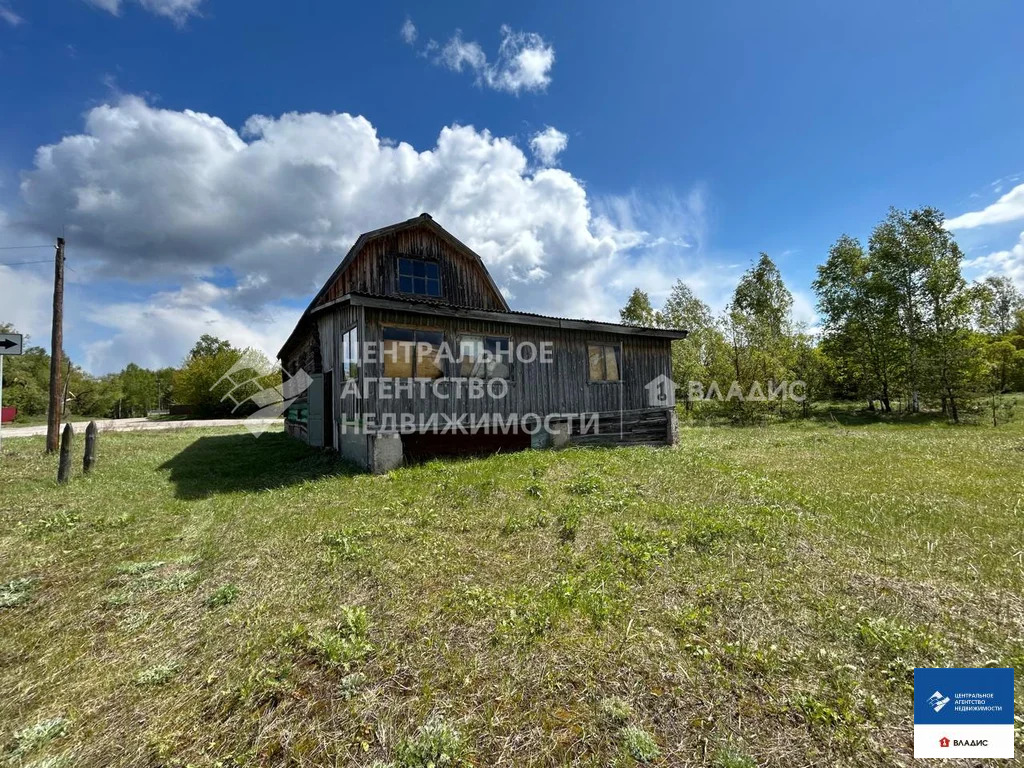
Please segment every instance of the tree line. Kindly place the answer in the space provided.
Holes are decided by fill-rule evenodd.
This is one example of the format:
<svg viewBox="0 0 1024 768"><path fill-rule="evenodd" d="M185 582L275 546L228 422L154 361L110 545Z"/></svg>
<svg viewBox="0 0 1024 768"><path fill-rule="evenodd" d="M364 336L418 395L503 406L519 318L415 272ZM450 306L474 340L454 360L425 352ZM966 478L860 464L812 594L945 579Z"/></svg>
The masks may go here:
<svg viewBox="0 0 1024 768"><path fill-rule="evenodd" d="M280 377L266 373L274 367L260 350L235 348L227 341L205 333L197 341L179 367L148 369L131 362L119 372L98 376L89 375L64 352L65 369L61 373L65 416L112 418L141 417L153 412L168 411L172 405L186 406L191 415L203 418L231 415L235 402L224 397L233 386L229 381L217 383L224 373L244 357L250 367L238 379L257 377L256 383L245 384L232 395L239 401L259 388L280 383ZM42 347L29 345L27 336L24 355L6 357L3 374L3 406L16 406L20 418L46 415L48 405L50 356ZM0 334L17 332L12 326L0 323ZM249 403L234 413L243 415L256 407Z"/></svg>
<svg viewBox="0 0 1024 768"><path fill-rule="evenodd" d="M647 294L636 288L619 314L622 322L633 325L690 329L689 338L672 346L673 379L681 386L677 396L689 411L698 403L709 408L706 394L714 381L721 390L733 381L743 393L782 381L804 381L807 400L797 405L782 402L718 401L713 406L739 418L768 411L807 410L814 400L861 400L870 411L916 413L932 409L959 423L965 410L977 410L982 399L992 404L994 419L998 393L1024 390L1024 297L1009 278L995 275L969 284L962 275L963 253L937 210L928 207L910 211L892 210L874 229L866 245L844 234L832 246L813 283L821 325L814 335L792 319L793 298L773 260L765 253L741 277L727 306L717 317L683 280L676 281L663 308L655 311Z"/></svg>

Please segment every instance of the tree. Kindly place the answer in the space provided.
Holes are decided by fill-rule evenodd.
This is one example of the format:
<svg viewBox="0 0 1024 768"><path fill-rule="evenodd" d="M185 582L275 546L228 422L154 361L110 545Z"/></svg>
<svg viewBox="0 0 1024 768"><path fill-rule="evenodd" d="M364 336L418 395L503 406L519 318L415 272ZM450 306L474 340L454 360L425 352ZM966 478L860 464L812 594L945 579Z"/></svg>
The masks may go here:
<svg viewBox="0 0 1024 768"><path fill-rule="evenodd" d="M29 346L30 337L25 336L23 354L19 356L8 356L4 362L3 381L3 405L16 407L20 415L28 416L46 414L48 406L49 374L49 354L40 346ZM15 327L8 324L0 324L0 333L16 333Z"/></svg>
<svg viewBox="0 0 1024 768"><path fill-rule="evenodd" d="M1024 310L1024 297L1009 278L1004 276L990 276L975 285L975 310L976 322L980 330L998 337L1003 337L1010 334Z"/></svg>
<svg viewBox="0 0 1024 768"><path fill-rule="evenodd" d="M687 339L672 342L672 362L673 378L683 394L684 405L687 411L692 410L693 404L690 394L690 382L701 383L701 390L706 392L727 358L728 353L724 338L713 317L709 306L701 301L682 280L677 280L672 289L660 315L662 324L667 327L688 330Z"/></svg>
<svg viewBox="0 0 1024 768"><path fill-rule="evenodd" d="M229 341L223 340L209 334L202 334L187 356L186 360L191 360L197 358L212 358L223 352L232 351L232 347Z"/></svg>
<svg viewBox="0 0 1024 768"><path fill-rule="evenodd" d="M813 284L823 322L822 349L832 363L833 371L839 382L848 388L847 394L868 399L869 409L874 409L875 399L879 400L885 413L891 411L891 392L896 374L895 363L899 348L895 305L887 299L885 287L872 273L870 261L858 240L843 234L831 248L827 262L817 268L818 277Z"/></svg>
<svg viewBox="0 0 1024 768"><path fill-rule="evenodd" d="M129 363L120 374L120 381L122 396L122 414L130 416L143 416L150 410L155 408L157 399L157 388L155 374L151 371L143 368L134 363Z"/></svg>
<svg viewBox="0 0 1024 768"><path fill-rule="evenodd" d="M242 406L241 411L236 411L236 404L242 404L258 391L280 385L280 377L264 353L253 349L237 350L227 342L205 334L189 354L180 370L175 372L172 385L175 403L191 406L196 415L204 417L224 416L250 412L257 407L251 403ZM223 378L231 372L231 379Z"/></svg>
<svg viewBox="0 0 1024 768"><path fill-rule="evenodd" d="M762 253L758 262L741 277L723 319L723 325L728 342L731 347L731 361L736 381L742 392L748 392L756 385L768 389L792 375L793 331L791 316L792 296L785 284L777 267L767 254Z"/></svg>
<svg viewBox="0 0 1024 768"><path fill-rule="evenodd" d="M626 305L620 310L620 317L622 324L645 327L659 327L662 321L659 313L655 312L651 304L648 294L639 288L635 288L627 301Z"/></svg>

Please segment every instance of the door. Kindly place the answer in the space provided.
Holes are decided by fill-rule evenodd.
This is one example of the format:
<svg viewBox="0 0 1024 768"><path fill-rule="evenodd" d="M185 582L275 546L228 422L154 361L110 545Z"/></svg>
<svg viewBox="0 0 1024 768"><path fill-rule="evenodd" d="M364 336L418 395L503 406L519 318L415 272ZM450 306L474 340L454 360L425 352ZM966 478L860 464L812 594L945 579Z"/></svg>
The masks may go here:
<svg viewBox="0 0 1024 768"><path fill-rule="evenodd" d="M323 439L322 443L323 447L334 449L334 403L333 380L333 371L326 371L323 376Z"/></svg>
<svg viewBox="0 0 1024 768"><path fill-rule="evenodd" d="M323 445L324 427L324 391L322 374L312 374L310 386L307 391L308 408L307 427L307 441L310 446L319 447Z"/></svg>

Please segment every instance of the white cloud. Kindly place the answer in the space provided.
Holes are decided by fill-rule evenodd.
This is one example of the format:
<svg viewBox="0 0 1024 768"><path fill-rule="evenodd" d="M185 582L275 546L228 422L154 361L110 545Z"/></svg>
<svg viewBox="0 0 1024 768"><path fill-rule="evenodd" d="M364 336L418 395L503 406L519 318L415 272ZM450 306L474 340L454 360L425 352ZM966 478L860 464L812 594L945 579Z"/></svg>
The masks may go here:
<svg viewBox="0 0 1024 768"><path fill-rule="evenodd" d="M1020 184L1002 196L994 203L979 211L969 212L948 220L945 226L949 230L967 229L1024 219L1024 184Z"/></svg>
<svg viewBox="0 0 1024 768"><path fill-rule="evenodd" d="M136 0L144 9L156 15L162 16L171 20L178 25L182 25L190 15L198 14L202 0ZM89 3L114 15L120 15L122 3L127 0L85 0Z"/></svg>
<svg viewBox="0 0 1024 768"><path fill-rule="evenodd" d="M547 126L544 130L534 134L530 141L530 146L534 155L540 163L546 166L555 165L561 152L568 146L568 135L551 126Z"/></svg>
<svg viewBox="0 0 1024 768"><path fill-rule="evenodd" d="M0 0L0 20L1 20L12 26L17 26L23 23L24 19L10 8L9 4Z"/></svg>
<svg viewBox="0 0 1024 768"><path fill-rule="evenodd" d="M120 370L130 361L145 367L156 368L179 364L196 340L205 333L230 340L235 347L254 347L263 350L272 360L300 314L298 310L283 311L278 308L270 308L258 314L243 313L225 306L231 291L199 279L177 290L155 293L144 301L109 304L87 310L88 320L111 330L108 338L86 345L84 367L93 372Z"/></svg>
<svg viewBox="0 0 1024 768"><path fill-rule="evenodd" d="M413 45L418 37L418 32L416 26L408 16L406 18L400 30L400 34L404 42L409 45Z"/></svg>
<svg viewBox="0 0 1024 768"><path fill-rule="evenodd" d="M525 91L544 91L551 81L551 72L555 59L554 48L536 33L516 32L505 24L501 28L502 39L496 60L490 63L481 45L476 42L463 40L460 29L443 47L431 40L426 46L425 53L436 52L434 62L457 72L468 70L475 74L477 84L497 90L515 94Z"/></svg>
<svg viewBox="0 0 1024 768"><path fill-rule="evenodd" d="M259 319L284 300L306 301L341 259L359 233L426 212L481 255L514 308L566 316L612 319L636 284L661 301L676 277L685 278L712 304L735 283L735 270L704 260L706 201L700 187L681 197L666 193L591 200L582 182L564 169L532 168L524 152L510 140L470 126L445 126L433 146L418 150L406 143L383 140L366 118L345 114L289 113L277 117L253 116L239 132L211 114L154 108L135 96L88 111L83 132L37 150L34 167L22 174L19 223L42 235L64 227L80 261L93 260L89 276L206 285L229 285L212 293L161 292L147 301L91 311L90 320L111 327L116 343L91 347L89 368L98 372L132 357L148 364L174 364L208 324L238 343L259 344L271 353L295 319L282 309L273 320ZM165 330L151 330L158 318Z"/></svg>
<svg viewBox="0 0 1024 768"><path fill-rule="evenodd" d="M994 275L1005 275L1014 281L1018 288L1024 291L1024 232L1022 232L1016 245L1009 249L995 252L988 255L964 261L964 267L973 272L976 277L982 278Z"/></svg>
<svg viewBox="0 0 1024 768"><path fill-rule="evenodd" d="M52 269L47 273L46 269L12 267L0 265L0 323L11 323L18 332L32 336L30 344L49 347L50 327L50 315L52 304Z"/></svg>

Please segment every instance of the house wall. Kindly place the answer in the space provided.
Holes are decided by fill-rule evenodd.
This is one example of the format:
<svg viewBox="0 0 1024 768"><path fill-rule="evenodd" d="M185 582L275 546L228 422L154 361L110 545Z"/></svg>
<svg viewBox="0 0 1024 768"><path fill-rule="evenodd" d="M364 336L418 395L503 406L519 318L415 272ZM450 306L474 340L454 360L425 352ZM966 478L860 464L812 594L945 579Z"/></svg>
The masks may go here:
<svg viewBox="0 0 1024 768"><path fill-rule="evenodd" d="M439 265L442 297L433 299L457 305L482 309L504 310L505 306L488 279L483 267L477 259L424 225L382 235L367 242L341 275L337 277L320 298L317 305L323 305L351 292L407 297L398 291L397 260L399 256L408 256L436 261Z"/></svg>
<svg viewBox="0 0 1024 768"><path fill-rule="evenodd" d="M386 401L371 399L364 404L366 412L375 414L379 424L385 413L446 413L454 417L464 414L539 414L613 412L649 409L646 384L660 375L670 375L670 339L530 326L365 308L362 339L376 342L379 351L383 326L400 326L441 330L449 346L457 353L459 335L469 333L510 337L513 347L526 342L539 346L544 342L552 343L552 363L513 363L507 394L502 400L455 398L456 386L453 382L444 383L438 397L429 391L425 397L415 396ZM617 383L589 382L587 344L592 342L619 345L621 349L621 381ZM363 365L361 375L374 378L383 376L383 363L378 361ZM458 377L457 362L445 375Z"/></svg>

